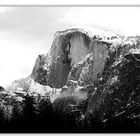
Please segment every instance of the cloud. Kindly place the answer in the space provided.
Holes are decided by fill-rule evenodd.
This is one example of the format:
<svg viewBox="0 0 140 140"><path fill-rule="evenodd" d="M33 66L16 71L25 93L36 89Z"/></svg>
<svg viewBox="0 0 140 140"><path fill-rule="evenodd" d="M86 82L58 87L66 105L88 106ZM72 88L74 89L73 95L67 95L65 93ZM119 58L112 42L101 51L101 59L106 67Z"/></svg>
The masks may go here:
<svg viewBox="0 0 140 140"><path fill-rule="evenodd" d="M13 37L12 38L13 40L17 40L23 42L33 42L42 42L45 44L46 42L46 46L43 45L43 46L40 45L41 49L45 47L49 49L53 40L54 35L56 32L56 31L65 29L69 27L69 24L64 24L58 20L60 19L58 18L63 18L66 12L72 8L60 7L14 7L8 10L3 13L0 13L0 33L3 32L5 32L7 36Z"/></svg>
<svg viewBox="0 0 140 140"><path fill-rule="evenodd" d="M47 30L49 33L52 28L60 25L56 23L59 16L60 18L65 12L62 11L66 11L66 8L48 7L14 7L13 9L6 12L0 14L0 29L2 30L13 31L31 34L35 36L41 37L45 34L47 34Z"/></svg>
<svg viewBox="0 0 140 140"><path fill-rule="evenodd" d="M140 13L140 8L138 7L85 7L79 8L73 8L73 10L71 11L66 12L65 17L59 19L64 23L70 23L74 26L89 26L100 29L109 30L126 35L135 35L139 34L140 36L140 28L139 30L140 21L138 17L138 16Z"/></svg>

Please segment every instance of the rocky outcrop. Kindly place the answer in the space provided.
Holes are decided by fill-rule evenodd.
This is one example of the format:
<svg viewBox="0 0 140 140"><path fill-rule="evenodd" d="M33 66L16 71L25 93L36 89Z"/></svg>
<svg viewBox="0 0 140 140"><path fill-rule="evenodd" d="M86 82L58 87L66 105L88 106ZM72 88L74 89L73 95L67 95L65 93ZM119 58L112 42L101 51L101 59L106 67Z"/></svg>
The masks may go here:
<svg viewBox="0 0 140 140"><path fill-rule="evenodd" d="M35 65L32 72L31 77L33 79L37 82L43 85L47 85L48 83L49 73L50 69L49 68L50 64L50 60L49 55L39 55L37 59L36 60Z"/></svg>
<svg viewBox="0 0 140 140"><path fill-rule="evenodd" d="M57 32L51 48L50 54L52 61L52 63L50 69L49 85L52 87L56 88L60 88L67 84L69 80L73 80L80 81L80 83L85 83L85 85L89 84L85 81L91 82L89 81L94 81L97 79L97 75L102 72L103 68L104 68L105 62L108 56L108 51L110 43L92 38L88 33L82 30L78 29L71 29L65 31ZM74 72L75 76L73 74ZM76 69L76 74L75 72Z"/></svg>
<svg viewBox="0 0 140 140"><path fill-rule="evenodd" d="M32 73L31 76L33 79L41 84L45 85L49 85L51 87L56 88L60 88L64 86L66 84L69 73L72 67L76 64L84 59L88 53L89 50L90 38L87 34L87 33L82 30L76 29L70 29L72 30L68 30L59 32L58 31L55 35L54 41L53 41L51 49L49 53L48 55L47 53L48 58L44 55L39 55L37 59ZM46 68L47 66L47 70Z"/></svg>
<svg viewBox="0 0 140 140"><path fill-rule="evenodd" d="M37 82L43 85L47 85L51 87L52 88L61 88L65 86L66 84L67 88L66 90L65 88L65 92L72 93L77 93L77 87L78 89L78 93L80 92L78 86L82 86L86 88L88 86L94 85L97 81L98 77L103 71L105 64L106 61L109 56L109 51L111 44L112 44L110 40L107 41L101 38L99 39L96 37L80 29L68 29L70 30L61 31L57 32L54 37L54 40L51 47L50 51L47 55L39 55L36 61L34 68L32 72L31 77L33 79ZM85 91L87 92L85 88L84 93ZM74 84L77 83L76 85Z"/></svg>
<svg viewBox="0 0 140 140"><path fill-rule="evenodd" d="M56 33L54 41L53 41L51 49L50 54L52 58L52 63L51 67L50 80L49 84L54 87L57 88L63 87L66 84L69 73L70 72L72 67L76 64L84 59L88 53L89 48L90 40L89 36L83 31L78 29L70 29L72 30L68 30Z"/></svg>

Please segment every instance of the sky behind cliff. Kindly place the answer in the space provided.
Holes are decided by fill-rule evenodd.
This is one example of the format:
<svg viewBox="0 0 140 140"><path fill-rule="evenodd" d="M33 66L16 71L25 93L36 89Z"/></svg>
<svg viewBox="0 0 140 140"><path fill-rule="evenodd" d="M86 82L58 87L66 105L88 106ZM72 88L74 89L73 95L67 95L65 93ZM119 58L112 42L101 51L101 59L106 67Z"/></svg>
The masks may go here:
<svg viewBox="0 0 140 140"><path fill-rule="evenodd" d="M85 26L92 27L99 29L109 30L119 34L130 35L135 35L140 34L140 22L139 18L140 12L140 8L130 8L126 7L126 8L120 7L122 8L114 7L83 7L79 8L69 7L0 7L0 85L4 86L17 79L28 76L31 72L38 54L47 53L51 46L55 32L59 30L63 30L68 28L77 27L81 27L81 28Z"/></svg>

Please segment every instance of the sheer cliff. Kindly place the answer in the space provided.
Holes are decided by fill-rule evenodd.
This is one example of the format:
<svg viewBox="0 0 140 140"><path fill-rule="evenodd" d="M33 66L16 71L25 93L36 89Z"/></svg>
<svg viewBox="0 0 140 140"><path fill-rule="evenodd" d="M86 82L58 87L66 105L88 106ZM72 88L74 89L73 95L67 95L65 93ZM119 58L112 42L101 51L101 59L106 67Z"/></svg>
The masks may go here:
<svg viewBox="0 0 140 140"><path fill-rule="evenodd" d="M73 80L80 81L80 83L85 83L85 85L87 85L89 81L94 81L97 79L97 75L101 73L104 67L105 63L106 60L108 56L108 52L110 44L109 42L104 41L96 39L83 30L79 29L69 29L69 30L57 32L55 35L50 51L47 58L44 56L40 56L37 58L35 66L31 75L33 79L41 84L46 85L48 85L53 88L61 88L67 84L69 80ZM47 64L47 71L46 68L46 62Z"/></svg>

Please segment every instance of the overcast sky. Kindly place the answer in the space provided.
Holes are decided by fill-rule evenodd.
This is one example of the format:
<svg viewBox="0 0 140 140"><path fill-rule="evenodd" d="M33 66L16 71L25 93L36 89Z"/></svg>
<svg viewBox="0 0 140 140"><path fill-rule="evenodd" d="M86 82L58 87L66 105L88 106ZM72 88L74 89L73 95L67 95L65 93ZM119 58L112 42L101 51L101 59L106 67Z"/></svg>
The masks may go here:
<svg viewBox="0 0 140 140"><path fill-rule="evenodd" d="M38 55L43 53L46 54L49 50L51 46L55 32L59 30L63 30L68 28L79 27L81 28L86 26L95 28L96 29L109 30L118 34L131 35L140 35L140 22L139 18L140 12L140 8L128 7L124 8L114 7L80 7L76 8L72 7L0 7L0 85L5 86L11 82L17 79L28 76L31 72L33 68L36 59Z"/></svg>

